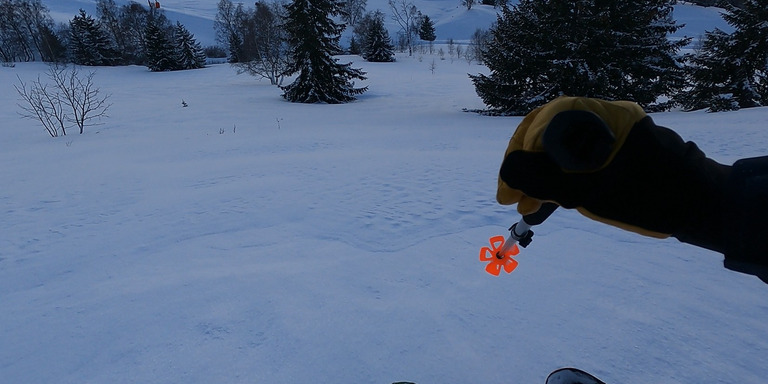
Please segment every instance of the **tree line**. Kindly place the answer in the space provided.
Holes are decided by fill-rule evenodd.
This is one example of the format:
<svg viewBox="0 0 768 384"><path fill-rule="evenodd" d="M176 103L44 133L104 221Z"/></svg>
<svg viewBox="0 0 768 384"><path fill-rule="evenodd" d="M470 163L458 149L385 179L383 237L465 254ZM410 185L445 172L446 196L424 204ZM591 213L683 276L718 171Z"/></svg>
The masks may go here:
<svg viewBox="0 0 768 384"><path fill-rule="evenodd" d="M487 66L491 73L470 76L477 92L489 109L484 112L498 114L524 114L561 94L636 101L648 110L664 110L679 106L686 110L705 109L717 111L768 105L768 0L742 0L739 7L724 2L724 20L734 28L732 34L716 29L703 36L694 52L681 53L691 42L690 38L673 40L668 37L682 27L671 17L675 0L521 0L513 7L502 5L496 22L487 33L477 33L472 45L480 61ZM342 31L350 25L354 34L348 50L370 61L394 61L394 45L384 25L385 15L380 11L366 12L366 0L293 0L289 2L258 0L252 8L227 0L219 0L215 22L217 41L226 48L229 61L239 71L266 78L286 92L282 95L291 101L336 103L351 101L366 88L356 88L353 81L365 79L363 72L333 57L344 52L339 43ZM0 0L0 54L4 61L68 61L83 65L142 64L155 71L197 68L204 64L205 56L191 34L179 23L173 24L155 7L132 3L118 7L113 0L98 0L96 19L81 10L66 26L55 26L40 0ZM408 0L389 0L392 19L400 28L397 41L412 54L415 40L435 41L434 23ZM293 84L282 86L284 78L298 74Z"/></svg>
<svg viewBox="0 0 768 384"><path fill-rule="evenodd" d="M144 5L134 2L119 7L113 0L98 0L96 4L96 16L89 15L82 9L68 23L57 25L50 16L49 11L40 0L0 0L0 58L4 63L38 61L57 63L71 63L88 66L145 65L152 71L159 71L200 68L205 65L205 53L192 34L180 23L171 23L161 10L151 3Z"/></svg>

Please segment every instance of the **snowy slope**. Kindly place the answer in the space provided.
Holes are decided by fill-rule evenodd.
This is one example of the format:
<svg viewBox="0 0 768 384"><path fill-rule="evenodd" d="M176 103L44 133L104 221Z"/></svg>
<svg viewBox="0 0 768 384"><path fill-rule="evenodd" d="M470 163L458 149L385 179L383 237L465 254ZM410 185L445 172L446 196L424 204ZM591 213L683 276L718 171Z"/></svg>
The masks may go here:
<svg viewBox="0 0 768 384"><path fill-rule="evenodd" d="M657 241L596 223L570 211L559 211L537 229L534 242L517 257L521 266L509 276L488 276L477 259L479 247L519 218L513 209L495 204L495 177L508 139L520 117L493 118L460 111L483 107L466 74L485 71L481 66L427 56L399 56L397 63L368 63L345 56L368 73L370 90L356 102L343 105L300 105L283 102L278 89L220 64L196 71L150 73L143 67L98 68L95 80L113 104L107 120L83 134L50 139L36 122L20 118L11 84L34 79L46 70L39 62L0 68L0 82L8 92L0 93L0 181L0 383L389 383L406 379L420 384L487 383L541 383L549 370L568 365L583 367L614 383L762 383L768 375L768 284L721 268L721 256L671 240ZM728 164L742 157L766 154L768 108L718 114L669 112L652 116L697 143L714 159Z"/></svg>
<svg viewBox="0 0 768 384"><path fill-rule="evenodd" d="M216 6L219 0L169 0L161 2L161 8L167 17L173 21L179 21L194 34L196 39L203 46L216 45L213 24L217 10ZM96 16L96 0L41 0L47 6L53 19L59 23L66 23L76 15L79 9L85 10L89 15ZM147 6L147 2L140 0L115 0L116 4L121 5L134 2Z"/></svg>

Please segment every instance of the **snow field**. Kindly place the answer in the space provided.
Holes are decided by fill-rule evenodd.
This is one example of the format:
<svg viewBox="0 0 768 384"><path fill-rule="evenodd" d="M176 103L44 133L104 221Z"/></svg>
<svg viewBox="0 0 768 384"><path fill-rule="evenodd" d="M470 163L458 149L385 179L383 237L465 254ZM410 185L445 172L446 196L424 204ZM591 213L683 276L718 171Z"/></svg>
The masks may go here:
<svg viewBox="0 0 768 384"><path fill-rule="evenodd" d="M761 383L768 374L767 286L757 279L723 269L719 255L670 240L653 240L593 222L571 211L560 210L536 230L533 243L516 258L521 264L511 275L491 277L477 260L479 248L520 218L513 209L494 202L497 168L519 117L488 117L460 111L483 107L466 74L484 71L481 66L424 55L386 63L367 63L354 56L340 57L367 71L370 90L353 103L342 105L300 105L283 102L278 89L220 64L196 71L152 73L143 67L97 68L96 82L113 104L102 126L86 128L86 133L50 139L37 122L20 118L12 85L44 74L45 66L35 62L0 68L1 100L0 181L0 383L388 383L405 380L421 383L541 383L552 369L572 365L591 371L610 383ZM712 158L725 163L766 153L768 108L718 114L670 112L653 115L654 119L700 145Z"/></svg>

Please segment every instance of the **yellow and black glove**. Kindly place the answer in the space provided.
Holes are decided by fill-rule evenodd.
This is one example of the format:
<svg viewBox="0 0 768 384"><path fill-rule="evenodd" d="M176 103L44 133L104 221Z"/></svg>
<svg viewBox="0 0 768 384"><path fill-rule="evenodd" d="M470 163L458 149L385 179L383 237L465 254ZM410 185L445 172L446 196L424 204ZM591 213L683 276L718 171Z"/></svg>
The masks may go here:
<svg viewBox="0 0 768 384"><path fill-rule="evenodd" d="M768 265L768 226L762 218L768 215L768 158L737 162L733 168L710 160L693 142L686 142L673 131L657 125L636 104L581 98L561 97L534 111L523 120L511 140L499 173L497 200L503 204L518 204L518 211L524 215L536 213L546 201L555 203L565 208L572 208L593 219L659 239L673 236L681 241L726 254L726 266L743 261L750 265ZM767 271L748 267L745 272L765 277ZM763 176L755 178L755 172Z"/></svg>

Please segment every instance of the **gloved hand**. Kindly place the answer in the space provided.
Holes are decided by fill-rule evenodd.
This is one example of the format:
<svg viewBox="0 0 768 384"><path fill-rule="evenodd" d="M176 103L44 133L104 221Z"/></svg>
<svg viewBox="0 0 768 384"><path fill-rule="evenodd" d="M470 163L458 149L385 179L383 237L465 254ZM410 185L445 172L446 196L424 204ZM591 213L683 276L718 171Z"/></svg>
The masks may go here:
<svg viewBox="0 0 768 384"><path fill-rule="evenodd" d="M566 208L575 208L588 217L646 235L661 238L673 235L681 240L722 252L724 241L716 231L722 220L722 210L716 209L721 204L729 169L709 159L692 143L685 143L674 131L655 125L650 117L645 117L632 126L622 145L616 149L611 132L600 117L585 111L565 111L557 114L546 128L542 137L543 151L516 150L507 154L500 171L500 179L510 187L522 191L525 195L544 201L553 201Z"/></svg>
<svg viewBox="0 0 768 384"><path fill-rule="evenodd" d="M583 181L594 178L590 175L604 166L611 155L616 138L603 121L592 112L580 110L567 110L555 115L542 135L543 152L513 151L506 157L501 169L501 177L510 187L522 190L526 195L542 200L551 200L566 208L574 208L582 206L594 185Z"/></svg>

